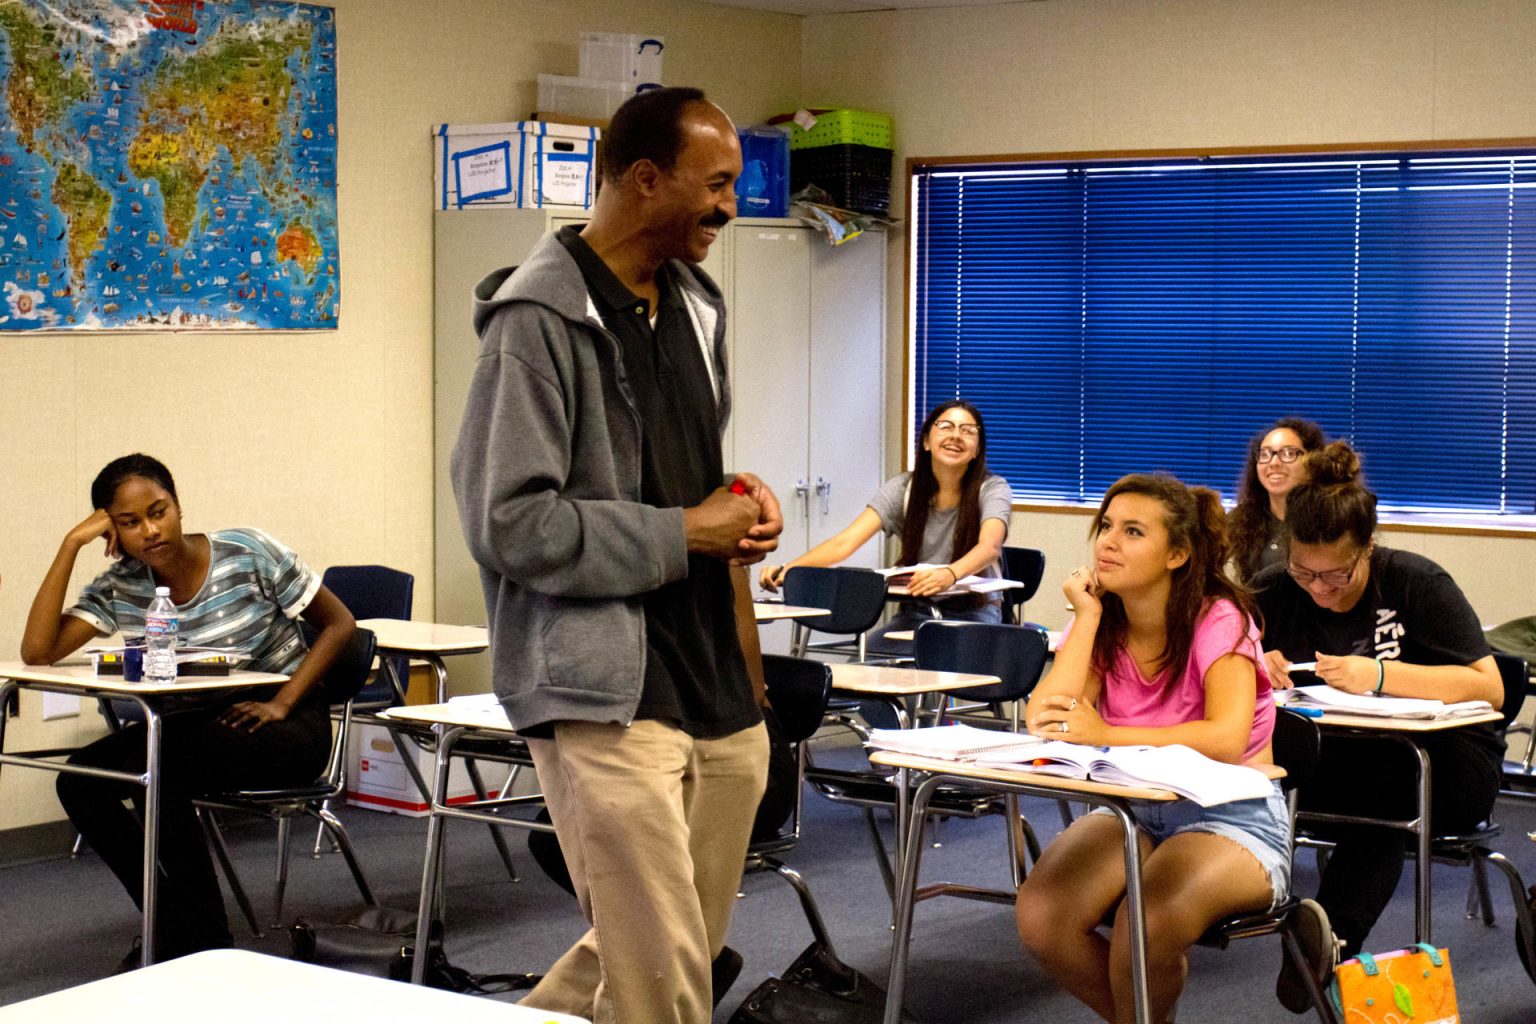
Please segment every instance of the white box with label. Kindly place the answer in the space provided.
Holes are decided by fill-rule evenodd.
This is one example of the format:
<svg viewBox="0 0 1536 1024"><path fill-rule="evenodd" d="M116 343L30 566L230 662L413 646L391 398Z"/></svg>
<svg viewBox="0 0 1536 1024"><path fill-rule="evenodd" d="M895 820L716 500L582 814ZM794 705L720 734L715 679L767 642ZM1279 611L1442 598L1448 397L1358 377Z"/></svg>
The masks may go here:
<svg viewBox="0 0 1536 1024"><path fill-rule="evenodd" d="M597 176L596 151L600 130L595 128L534 121L473 125L438 124L434 129L434 160L435 209L448 210L484 206L528 208L563 207L589 209L595 197Z"/></svg>
<svg viewBox="0 0 1536 1024"><path fill-rule="evenodd" d="M426 816L430 808L409 774L402 756L388 730L381 726L357 724L349 732L348 770L346 799L349 805L414 817ZM450 804L474 799L473 787L461 759L451 761L450 779L447 795ZM430 788L433 784L437 755L423 749L402 732L403 755L412 758ZM481 774L487 786L496 790L505 777L503 766L485 764Z"/></svg>
<svg viewBox="0 0 1536 1024"><path fill-rule="evenodd" d="M606 79L628 83L633 87L661 85L664 39L655 35L583 32L580 37L579 60L579 76L585 78Z"/></svg>

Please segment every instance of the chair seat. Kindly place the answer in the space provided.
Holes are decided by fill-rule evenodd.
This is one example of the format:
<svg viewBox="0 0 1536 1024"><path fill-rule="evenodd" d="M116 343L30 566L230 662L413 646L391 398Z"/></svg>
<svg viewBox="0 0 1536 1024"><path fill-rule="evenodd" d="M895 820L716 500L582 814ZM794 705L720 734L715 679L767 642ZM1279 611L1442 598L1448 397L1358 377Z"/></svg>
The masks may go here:
<svg viewBox="0 0 1536 1024"><path fill-rule="evenodd" d="M326 779L322 779L308 785L268 790L245 790L221 794L212 794L199 798L200 803L217 806L238 808L255 804L273 804L302 803L330 799L340 794L342 788Z"/></svg>
<svg viewBox="0 0 1536 1024"><path fill-rule="evenodd" d="M1213 924L1197 941L1199 945L1213 948L1224 949L1234 940L1271 934L1279 931L1287 917L1296 909L1300 901L1292 894L1273 909L1234 915Z"/></svg>
<svg viewBox="0 0 1536 1024"><path fill-rule="evenodd" d="M892 807L897 797L892 779L884 774L865 771L815 767L806 769L806 780L818 793L833 801L869 807ZM939 788L929 805L930 813L969 817L977 817L1003 811L1003 801L998 795L963 787L946 785Z"/></svg>
<svg viewBox="0 0 1536 1024"><path fill-rule="evenodd" d="M1470 856L1474 848L1483 846L1504 833L1501 825L1493 822L1484 822L1481 826L1467 833L1450 835L1438 835L1431 838L1431 855L1435 858L1456 858L1463 859Z"/></svg>

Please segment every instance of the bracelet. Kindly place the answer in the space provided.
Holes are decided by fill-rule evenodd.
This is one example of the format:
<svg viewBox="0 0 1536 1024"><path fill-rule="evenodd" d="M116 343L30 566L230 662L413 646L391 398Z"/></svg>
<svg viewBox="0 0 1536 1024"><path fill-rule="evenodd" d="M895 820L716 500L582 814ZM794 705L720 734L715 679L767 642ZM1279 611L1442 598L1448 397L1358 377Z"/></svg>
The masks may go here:
<svg viewBox="0 0 1536 1024"><path fill-rule="evenodd" d="M947 565L943 567L951 573L953 582L958 584L958 573L953 569L952 565Z"/></svg>
<svg viewBox="0 0 1536 1024"><path fill-rule="evenodd" d="M1380 695L1382 692L1384 681L1384 661L1377 658L1378 678L1374 693Z"/></svg>

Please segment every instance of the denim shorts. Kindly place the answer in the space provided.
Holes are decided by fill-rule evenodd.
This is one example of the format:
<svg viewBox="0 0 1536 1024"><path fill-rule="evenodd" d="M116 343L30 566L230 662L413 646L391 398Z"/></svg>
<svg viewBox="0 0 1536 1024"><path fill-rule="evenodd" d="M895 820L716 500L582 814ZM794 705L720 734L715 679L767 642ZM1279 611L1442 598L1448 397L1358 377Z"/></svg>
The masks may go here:
<svg viewBox="0 0 1536 1024"><path fill-rule="evenodd" d="M1272 782L1272 791L1267 797L1231 802L1204 809L1190 800L1162 802L1133 803L1131 812L1140 829L1157 844L1178 833L1203 832L1223 836L1241 845L1255 857L1270 881L1273 906L1279 904L1289 892L1291 868L1291 831L1287 805L1278 782ZM1100 807L1090 813L1112 815L1113 811Z"/></svg>

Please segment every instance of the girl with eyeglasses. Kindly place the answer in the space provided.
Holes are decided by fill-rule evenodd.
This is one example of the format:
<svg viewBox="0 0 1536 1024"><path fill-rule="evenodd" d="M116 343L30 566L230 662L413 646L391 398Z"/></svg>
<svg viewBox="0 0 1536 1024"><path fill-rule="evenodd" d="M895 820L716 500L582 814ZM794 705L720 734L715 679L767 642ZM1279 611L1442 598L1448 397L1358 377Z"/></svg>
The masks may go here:
<svg viewBox="0 0 1536 1024"><path fill-rule="evenodd" d="M1029 731L1043 738L1093 745L1185 745L1216 761L1257 766L1271 765L1275 708L1247 593L1226 574L1225 518L1218 494L1163 475L1123 477L1105 494L1093 532L1093 565L1073 571L1062 588L1075 614L1050 671L1029 700ZM1187 979L1187 950L1214 922L1233 914L1274 906L1290 891L1290 822L1278 783L1266 796L1202 808L1191 801L1137 804L1133 809L1144 854L1143 879L1151 1020L1167 1021ZM1134 1019L1121 824L1105 810L1081 816L1050 844L1017 893L1016 914L1021 940L1053 978L1107 1022ZM1100 930L1106 916L1114 921L1108 938Z"/></svg>
<svg viewBox="0 0 1536 1024"><path fill-rule="evenodd" d="M1265 629L1266 662L1277 687L1320 681L1347 692L1457 701L1486 700L1496 709L1502 704L1503 684L1477 617L1456 583L1440 566L1421 556L1376 545L1376 496L1361 483L1359 455L1345 442L1334 442L1306 457L1307 482L1290 491L1286 520L1290 538L1288 562L1263 571L1254 581ZM1356 956L1395 890L1410 840L1407 832L1375 826L1332 826L1325 836L1338 842L1322 874L1317 900L1327 911L1345 957ZM1319 776L1341 784L1308 788L1301 793L1301 807L1314 811L1408 820L1418 814L1413 755L1404 745L1387 740L1324 740ZM1423 736L1419 741L1430 758L1435 832L1455 832L1477 826L1490 813L1499 785L1504 744L1492 726L1469 726ZM1283 971L1277 988L1282 1002L1297 1013L1309 1007L1300 981ZM1298 670L1292 680L1291 664L1316 661L1315 678Z"/></svg>
<svg viewBox="0 0 1536 1024"><path fill-rule="evenodd" d="M1302 418L1288 417L1276 421L1271 427L1254 435L1249 444L1244 474L1240 482L1237 504L1228 515L1228 531L1238 580L1246 582L1267 566L1283 563L1286 556L1286 526L1287 496L1305 477L1305 455L1324 446L1325 437L1318 425Z"/></svg>
<svg viewBox="0 0 1536 1024"><path fill-rule="evenodd" d="M765 566L760 573L760 585L767 590L777 590L789 569L795 566L834 566L844 561L881 531L901 539L898 565L936 564L940 567L915 573L907 589L914 598L933 598L967 575L1002 576L1001 555L1011 512L1012 490L1003 478L986 470L986 432L980 412L968 402L956 400L937 405L924 420L918 435L915 470L886 480L854 522L833 536L787 564ZM946 619L1001 622L1001 597L963 597L933 601L902 602L900 610L872 640L883 650L898 650L894 642L880 640L887 631L910 630L932 617L935 604Z"/></svg>

